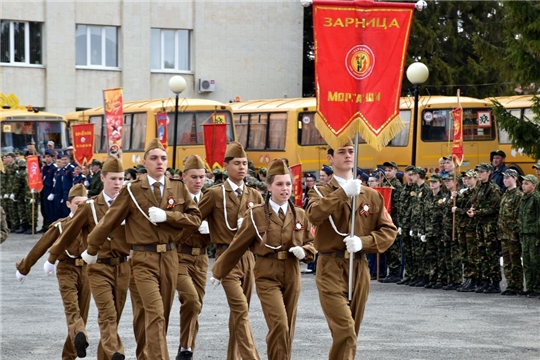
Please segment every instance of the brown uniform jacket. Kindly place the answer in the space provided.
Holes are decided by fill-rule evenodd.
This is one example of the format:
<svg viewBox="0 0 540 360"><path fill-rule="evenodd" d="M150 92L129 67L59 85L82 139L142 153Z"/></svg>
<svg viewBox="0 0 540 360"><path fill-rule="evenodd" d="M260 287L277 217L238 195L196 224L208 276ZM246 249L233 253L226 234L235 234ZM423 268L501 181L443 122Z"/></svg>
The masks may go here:
<svg viewBox="0 0 540 360"><path fill-rule="evenodd" d="M49 262L53 263L56 259L71 243L75 239L81 234L83 238L83 243L87 245L87 236L97 225L93 216L92 209L92 205L89 201L93 201L93 203L98 221L104 217L109 208L102 193L85 202L80 204L72 220L66 225L62 234L56 243L50 249ZM105 242L98 253L98 258L111 258L129 255L130 247L126 242L125 233L125 227L122 225L115 228L108 236L109 241Z"/></svg>
<svg viewBox="0 0 540 360"><path fill-rule="evenodd" d="M201 222L200 213L183 182L171 180L166 178L161 203L158 204L153 194L153 190L148 181L147 176L144 175L124 186L108 211L88 237L88 251L89 255L95 255L110 234L125 220L125 233L127 243L133 245L165 244L175 242L178 238L183 228L197 229ZM137 204L148 217L148 209L154 206L165 210L167 215L166 221L155 225L150 222L138 209ZM135 197L137 205L133 200L129 192L129 188Z"/></svg>
<svg viewBox="0 0 540 360"><path fill-rule="evenodd" d="M321 193L322 197L316 192L315 187L309 193L310 200L306 210L307 218L316 226L315 247L318 252L324 253L340 251L345 251L346 247L343 240L350 232L352 202L334 177L328 184L321 186L317 185L316 189ZM361 191L356 200L355 235L361 238L363 245L362 252L371 253L382 253L391 246L397 236L397 230L384 206L384 201L382 195L366 186L362 186ZM335 232L328 217L332 217L338 231L343 234L348 234L342 236ZM365 206L368 210L364 211Z"/></svg>
<svg viewBox="0 0 540 360"><path fill-rule="evenodd" d="M263 203L263 199L260 193L256 190L248 187L244 184L244 190L241 197L238 197L231 187L228 181L223 182L225 183L210 188L205 192L199 205L201 213L202 219L208 221L209 225L211 241L215 244L230 244L237 231L236 230L229 230L229 226L232 229L237 229L237 220L242 217L248 208L250 203L254 205ZM225 208L224 206L223 190L225 190ZM227 213L227 217L225 220L225 209Z"/></svg>
<svg viewBox="0 0 540 360"><path fill-rule="evenodd" d="M59 238L61 234L61 228L63 230L72 220L71 216L66 218L60 219L55 222L49 227L47 231L38 241L30 251L26 257L15 265L21 274L26 275L29 273L31 268ZM85 247L80 236L77 236L76 241L73 241L66 250L71 255L77 257L84 251ZM62 261L68 258L68 254L64 251L57 256L58 260Z"/></svg>
<svg viewBox="0 0 540 360"><path fill-rule="evenodd" d="M229 247L217 260L212 269L214 276L219 279L223 278L229 273L249 247L253 253L259 256L265 256L278 251L289 251L290 247L301 246L304 250L306 256L302 261L309 263L313 261L316 253L313 243L313 236L311 233L311 224L307 218L303 209L296 207L296 223L294 217L292 210L289 205L284 223L272 209L270 205L264 204L260 204L245 213L243 222L240 229L235 236ZM269 219L267 223L264 207L268 206ZM265 246L265 243L270 246L275 247L282 247L276 250Z"/></svg>
<svg viewBox="0 0 540 360"><path fill-rule="evenodd" d="M200 234L198 229L186 229L181 232L178 242L179 246L186 246L198 248L202 248L207 246L211 243L210 235L206 234ZM202 201L203 195L201 192L200 198ZM179 250L180 252L180 247Z"/></svg>

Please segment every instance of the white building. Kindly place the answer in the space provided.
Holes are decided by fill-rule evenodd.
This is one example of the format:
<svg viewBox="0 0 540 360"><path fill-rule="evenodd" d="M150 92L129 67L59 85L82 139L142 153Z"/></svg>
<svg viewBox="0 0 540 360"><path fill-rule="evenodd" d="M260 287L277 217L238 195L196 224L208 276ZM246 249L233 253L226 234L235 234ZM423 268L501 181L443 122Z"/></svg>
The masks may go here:
<svg viewBox="0 0 540 360"><path fill-rule="evenodd" d="M188 86L181 96L212 99L226 103L238 96L243 100L261 98L300 97L302 93L302 62L303 8L298 0L207 1L201 0L155 1L121 0L34 0L2 0L0 4L1 33L0 44L0 93L17 95L21 104L43 107L48 111L63 114L79 109L103 105L102 89L123 87L125 101L166 97L175 98L167 86L171 76L179 74L185 77ZM214 80L208 84L212 92L200 92L201 79Z"/></svg>

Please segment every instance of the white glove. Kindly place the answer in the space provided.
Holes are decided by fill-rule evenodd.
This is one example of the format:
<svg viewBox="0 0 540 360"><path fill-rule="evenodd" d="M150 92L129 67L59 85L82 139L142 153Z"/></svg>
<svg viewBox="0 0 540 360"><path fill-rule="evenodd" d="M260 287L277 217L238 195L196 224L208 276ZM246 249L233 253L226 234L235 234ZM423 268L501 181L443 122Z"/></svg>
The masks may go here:
<svg viewBox="0 0 540 360"><path fill-rule="evenodd" d="M361 239L357 236L346 236L343 241L346 245L347 249L350 253L355 253L361 250L362 250L363 246Z"/></svg>
<svg viewBox="0 0 540 360"><path fill-rule="evenodd" d="M16 273L16 277L18 281L22 284L25 280L26 279L26 275L21 274L17 269Z"/></svg>
<svg viewBox="0 0 540 360"><path fill-rule="evenodd" d="M237 221L237 226L238 230L240 228L243 221L243 218L239 218Z"/></svg>
<svg viewBox="0 0 540 360"><path fill-rule="evenodd" d="M132 249L130 249L129 254L129 258L131 258L132 259L134 254L134 250Z"/></svg>
<svg viewBox="0 0 540 360"><path fill-rule="evenodd" d="M402 228L400 227L398 227L398 234L401 235L402 235Z"/></svg>
<svg viewBox="0 0 540 360"><path fill-rule="evenodd" d="M38 192L34 189L31 189L31 193L35 194Z"/></svg>
<svg viewBox="0 0 540 360"><path fill-rule="evenodd" d="M47 198L48 201L53 201L54 199L54 194L51 193Z"/></svg>
<svg viewBox="0 0 540 360"><path fill-rule="evenodd" d="M409 234L411 237L414 236L413 233L413 232L414 231L410 230Z"/></svg>
<svg viewBox="0 0 540 360"><path fill-rule="evenodd" d="M35 202L35 198L34 200L33 198L29 200L30 205L31 204Z"/></svg>
<svg viewBox="0 0 540 360"><path fill-rule="evenodd" d="M357 179L353 179L348 181L342 186L347 196L352 197L350 196L355 196L359 194L361 189L361 181Z"/></svg>
<svg viewBox="0 0 540 360"><path fill-rule="evenodd" d="M426 241L426 236L424 235L420 235L420 239L422 242L426 242L427 240Z"/></svg>
<svg viewBox="0 0 540 360"><path fill-rule="evenodd" d="M84 181L83 185L86 187L88 187L90 185L88 181Z"/></svg>
<svg viewBox="0 0 540 360"><path fill-rule="evenodd" d="M9 195L8 194L4 194L4 198L7 198L5 199L9 198Z"/></svg>
<svg viewBox="0 0 540 360"><path fill-rule="evenodd" d="M303 248L299 246L296 246L289 249L289 252L293 253L299 260L301 260L305 258L305 252Z"/></svg>
<svg viewBox="0 0 540 360"><path fill-rule="evenodd" d="M167 218L166 212L163 210L159 208L155 207L151 207L149 210L149 214L150 220L156 223L158 223L165 222Z"/></svg>
<svg viewBox="0 0 540 360"><path fill-rule="evenodd" d="M212 276L210 280L210 282L213 286L215 290L219 285L220 287L221 281L222 280L217 279Z"/></svg>
<svg viewBox="0 0 540 360"><path fill-rule="evenodd" d="M204 219L201 223L200 227L198 229L199 233L202 234L209 234L209 229L208 222L205 220Z"/></svg>
<svg viewBox="0 0 540 360"><path fill-rule="evenodd" d="M98 257L97 253L96 255L89 255L86 249L81 255L82 259L88 264L95 264L97 261Z"/></svg>
<svg viewBox="0 0 540 360"><path fill-rule="evenodd" d="M47 261L44 264L44 271L47 276L52 276L52 277L56 276L56 266Z"/></svg>
<svg viewBox="0 0 540 360"><path fill-rule="evenodd" d="M15 195L14 194L10 194L9 198L14 201L15 201Z"/></svg>

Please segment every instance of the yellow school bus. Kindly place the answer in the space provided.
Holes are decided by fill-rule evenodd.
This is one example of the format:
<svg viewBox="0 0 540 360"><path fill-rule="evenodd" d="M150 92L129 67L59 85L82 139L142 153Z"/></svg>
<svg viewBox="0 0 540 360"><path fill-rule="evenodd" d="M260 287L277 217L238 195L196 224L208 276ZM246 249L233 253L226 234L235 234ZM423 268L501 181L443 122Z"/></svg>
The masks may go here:
<svg viewBox="0 0 540 360"><path fill-rule="evenodd" d="M146 145L153 139L157 137L157 127L156 114L163 111L167 112L168 118L168 144L167 151L171 161L173 156L175 109L174 99L153 99L136 101L124 102L123 107L124 116L122 152L122 161L125 168L130 167L142 162ZM202 123L212 123L214 116L223 117L227 124L227 144L235 139L231 107L216 101L201 99L189 99L185 98L179 100L176 140L176 164L169 163L172 168L182 169L183 158L194 153L205 159L204 137ZM65 116L71 124L78 123L95 123L94 158L103 161L107 156L107 134L103 106L71 113Z"/></svg>
<svg viewBox="0 0 540 360"><path fill-rule="evenodd" d="M54 142L54 149L60 154L68 145L66 134L66 129L67 123L66 118L62 115L40 111L31 108L27 109L2 109L0 111L1 134L0 138L1 150L3 154L8 152L17 151L22 154L26 151L27 144L32 141L36 143L35 147L37 152L42 154L47 148L47 144L50 140Z"/></svg>
<svg viewBox="0 0 540 360"><path fill-rule="evenodd" d="M534 174L532 167L537 161L528 156L523 155L520 149L512 149L511 140L509 134L503 130L499 129L498 132L498 149L502 150L507 154L506 161L507 166L511 165L522 173L526 173ZM493 99L498 101L502 105L514 116L522 121L532 120L536 116L531 109L533 95L520 95L516 96L510 96L491 98L485 99L489 101Z"/></svg>

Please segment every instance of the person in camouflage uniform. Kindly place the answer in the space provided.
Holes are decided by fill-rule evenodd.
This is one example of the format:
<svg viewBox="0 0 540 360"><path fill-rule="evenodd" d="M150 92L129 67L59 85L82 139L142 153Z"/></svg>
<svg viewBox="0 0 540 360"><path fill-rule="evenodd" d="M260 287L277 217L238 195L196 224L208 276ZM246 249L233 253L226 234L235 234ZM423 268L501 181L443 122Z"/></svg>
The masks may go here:
<svg viewBox="0 0 540 360"><path fill-rule="evenodd" d="M434 174L429 179L429 185L431 192L425 195L424 204L424 216L422 220L424 221L424 229L420 237L421 242L425 244L425 251L423 260L423 275L428 277L428 283L423 287L428 288L439 289L448 284L442 282L442 277L440 274L445 271L444 267L444 245L441 237L443 230L442 224L444 208L444 194L441 188L442 182L441 176Z"/></svg>
<svg viewBox="0 0 540 360"><path fill-rule="evenodd" d="M405 172L406 184L402 187L397 205L398 217L397 215L398 229L398 236L400 237L402 245L402 262L405 266L405 275L402 280L397 283L399 285L407 285L412 281L416 281L413 275L412 244L412 238L409 234L411 229L411 204L417 189L417 185L413 181L411 176L414 166L410 165L405 168Z"/></svg>
<svg viewBox="0 0 540 360"><path fill-rule="evenodd" d="M399 168L395 162L384 162L383 165L385 176L382 183L382 187L392 187L391 216L395 226L399 228L398 213L398 206L401 190L403 186L396 176ZM391 246L385 253L388 269L387 277L379 281L383 283L396 283L401 280L402 266L401 258L402 244L401 238L398 233L398 237Z"/></svg>
<svg viewBox="0 0 540 360"><path fill-rule="evenodd" d="M519 241L518 231L519 229L517 212L523 193L517 186L517 182L518 174L516 170L508 169L503 173L503 180L507 191L503 194L500 206L498 221L498 226L501 236L504 273L507 281L507 288L501 295L516 295L523 292L523 270L521 262L521 245Z"/></svg>
<svg viewBox="0 0 540 360"><path fill-rule="evenodd" d="M454 220L452 209L454 202L452 194L453 191L459 192L459 182L454 173L449 173L443 180L445 188L445 196L443 199L444 206L443 217L443 227L442 242L444 246L443 255L444 253L444 267L447 273L439 273L443 277L442 282L448 285L443 286L443 290L455 290L461 286L463 277L462 262L459 249L458 234L458 219Z"/></svg>
<svg viewBox="0 0 540 360"><path fill-rule="evenodd" d="M535 190L539 185L538 179L533 175L527 175L521 177L523 181L522 185L523 195L520 202L518 210L518 224L519 238L522 245L523 267L527 292L529 297L540 297L540 225L539 221L540 217L540 194Z"/></svg>
<svg viewBox="0 0 540 360"><path fill-rule="evenodd" d="M426 173L424 169L416 166L411 172L413 179L417 186L416 193L412 194L413 198L411 205L411 229L409 233L412 239L412 247L413 253L412 257L413 261L413 276L417 278L417 282L410 282L408 286L424 287L428 282L428 277L424 272L424 257L426 249L426 244L420 240L424 234L425 228L423 219L425 214L424 210L425 200L426 196L432 192L428 184L425 183L425 177Z"/></svg>
<svg viewBox="0 0 540 360"><path fill-rule="evenodd" d="M7 221L9 225L11 231L14 232L20 228L20 222L18 210L18 205L16 202L15 194L16 178L16 174L18 167L15 163L15 156L12 152L5 155L5 160L4 164L5 170L5 174L4 178L5 184L3 199L5 204L5 209L7 217Z"/></svg>
<svg viewBox="0 0 540 360"><path fill-rule="evenodd" d="M472 207L467 211L467 215L472 218L476 218L478 222L477 227L478 250L477 269L478 274L481 285L474 291L478 293L500 293L501 270L499 260L499 245L497 237L497 221L502 193L500 188L494 182L490 181L490 177L492 170L492 166L487 163L480 163L476 169L480 183L476 195L472 202Z"/></svg>
<svg viewBox="0 0 540 360"><path fill-rule="evenodd" d="M17 204L18 214L20 221L20 227L14 233L24 233L28 230L31 229L30 224L32 220L31 203L30 205L29 199L31 199L31 193L28 184L28 178L26 165L26 161L23 159L18 159L16 162L17 169L15 175L15 180L13 188Z"/></svg>

